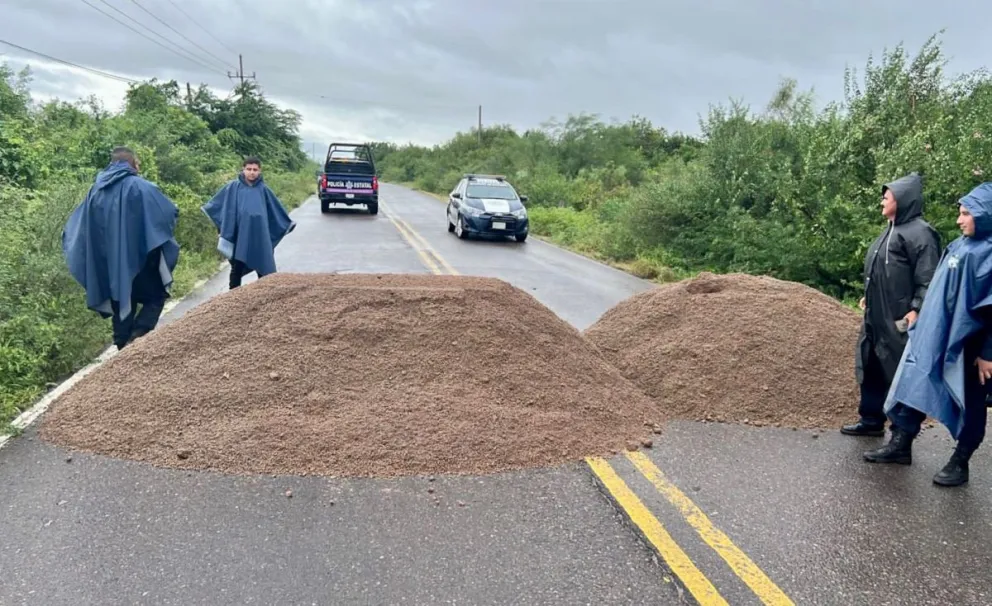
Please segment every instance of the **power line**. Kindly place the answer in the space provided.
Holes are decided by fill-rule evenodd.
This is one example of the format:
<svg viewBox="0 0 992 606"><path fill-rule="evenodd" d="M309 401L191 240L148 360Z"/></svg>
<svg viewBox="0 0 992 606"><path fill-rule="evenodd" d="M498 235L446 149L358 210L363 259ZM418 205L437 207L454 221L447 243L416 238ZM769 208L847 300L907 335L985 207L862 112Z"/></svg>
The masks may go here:
<svg viewBox="0 0 992 606"><path fill-rule="evenodd" d="M156 31L110 3L106 0L98 0L103 4L137 25L148 31L181 52L184 57L194 60L198 64L209 69L218 69L216 65L209 64L209 59L199 56L195 53L185 48Z"/></svg>
<svg viewBox="0 0 992 606"><path fill-rule="evenodd" d="M193 57L182 54L152 38L92 4L87 0L80 0L85 4L100 13L148 40L175 54L204 68L226 76L216 68L201 62ZM111 8L133 20L134 19L109 4L104 0L99 0ZM134 21L144 27L148 28L139 22ZM158 35L162 37L153 30L148 30Z"/></svg>
<svg viewBox="0 0 992 606"><path fill-rule="evenodd" d="M226 67L230 65L229 63L217 56L187 37L143 6L136 0L130 0L133 4L146 13L183 38L191 44L195 46L218 61Z"/></svg>
<svg viewBox="0 0 992 606"><path fill-rule="evenodd" d="M233 55L238 53L227 46L196 20L187 13L177 4L172 0L166 0L171 5L188 19L196 25L222 47Z"/></svg>
<svg viewBox="0 0 992 606"><path fill-rule="evenodd" d="M59 63L73 67L105 77L119 81L129 83L137 83L138 81L99 70L80 65L67 61L30 49L18 45L2 39L0 39L0 43L19 50Z"/></svg>

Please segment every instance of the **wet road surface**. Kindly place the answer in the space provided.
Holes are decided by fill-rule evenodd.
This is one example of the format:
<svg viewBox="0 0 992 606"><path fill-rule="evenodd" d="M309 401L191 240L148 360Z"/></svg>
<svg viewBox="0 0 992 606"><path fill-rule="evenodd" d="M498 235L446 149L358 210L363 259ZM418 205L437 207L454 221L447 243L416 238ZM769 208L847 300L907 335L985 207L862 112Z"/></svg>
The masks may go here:
<svg viewBox="0 0 992 606"><path fill-rule="evenodd" d="M780 603L817 604L992 604L992 598L992 532L992 460L986 447L973 456L970 485L953 490L934 486L930 481L953 450L953 443L941 426L926 431L915 444L913 466L896 468L863 463L861 453L885 442L881 439L843 437L837 430L809 431L681 422L671 424L645 456L664 477L660 488L626 456L609 459L612 468L698 569L686 576L689 582L709 580L720 596L704 595L702 602L740 604ZM446 231L445 204L430 196L387 185L387 207L459 272L501 277L531 292L558 314L582 329L594 322L605 307L650 285L539 241L461 241ZM560 275L565 284L541 283L539 267Z"/></svg>
<svg viewBox="0 0 992 606"><path fill-rule="evenodd" d="M642 458L622 456L604 462L475 478L372 480L232 476L158 469L103 457L65 453L38 440L31 429L0 452L0 604L403 604L664 604L696 601L705 604L992 604L992 476L988 452L980 449L973 460L971 486L943 491L929 482L952 448L944 429L929 430L918 442L912 468L864 465L859 454L880 441L826 433L674 422ZM612 305L652 285L532 238L527 243L460 240L447 232L443 204L435 198L384 184L379 216L348 208L322 216L314 199L292 213L300 227L281 244L277 255L281 271L457 273L501 277L530 293L581 330ZM227 287L225 271L173 310L167 322ZM440 504L426 490L431 483Z"/></svg>
<svg viewBox="0 0 992 606"><path fill-rule="evenodd" d="M478 478L452 477L362 480L257 476L245 477L158 469L142 464L77 453L71 454L40 441L32 428L0 450L0 605L169 604L678 604L679 586L606 499L583 464ZM427 273L427 268L388 217L345 208L322 216L314 199L292 213L299 226L277 249L281 271ZM227 287L227 271L222 271L194 294L178 304L162 322L169 322Z"/></svg>

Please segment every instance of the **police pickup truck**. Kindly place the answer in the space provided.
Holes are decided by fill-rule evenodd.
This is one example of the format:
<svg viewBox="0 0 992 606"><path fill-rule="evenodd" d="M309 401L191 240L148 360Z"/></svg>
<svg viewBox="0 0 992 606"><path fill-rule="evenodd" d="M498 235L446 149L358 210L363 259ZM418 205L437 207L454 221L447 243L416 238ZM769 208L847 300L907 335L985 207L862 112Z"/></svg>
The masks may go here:
<svg viewBox="0 0 992 606"><path fill-rule="evenodd" d="M378 213L378 182L372 150L367 144L332 143L328 149L323 172L318 173L318 193L322 213L328 213L332 204L359 205L364 204L372 216Z"/></svg>

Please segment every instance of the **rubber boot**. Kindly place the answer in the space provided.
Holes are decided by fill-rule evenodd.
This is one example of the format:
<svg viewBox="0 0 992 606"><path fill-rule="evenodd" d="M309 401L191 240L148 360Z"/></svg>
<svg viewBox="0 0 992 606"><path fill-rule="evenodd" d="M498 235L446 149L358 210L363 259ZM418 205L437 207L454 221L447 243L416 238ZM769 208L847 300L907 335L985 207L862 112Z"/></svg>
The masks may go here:
<svg viewBox="0 0 992 606"><path fill-rule="evenodd" d="M958 446L950 458L947 464L934 476L933 481L937 485L949 487L958 486L967 483L969 478L969 465L970 453Z"/></svg>
<svg viewBox="0 0 992 606"><path fill-rule="evenodd" d="M866 461L876 463L910 465L912 462L912 443L915 437L893 425L891 438L889 442L880 448L870 451L864 453L863 456Z"/></svg>

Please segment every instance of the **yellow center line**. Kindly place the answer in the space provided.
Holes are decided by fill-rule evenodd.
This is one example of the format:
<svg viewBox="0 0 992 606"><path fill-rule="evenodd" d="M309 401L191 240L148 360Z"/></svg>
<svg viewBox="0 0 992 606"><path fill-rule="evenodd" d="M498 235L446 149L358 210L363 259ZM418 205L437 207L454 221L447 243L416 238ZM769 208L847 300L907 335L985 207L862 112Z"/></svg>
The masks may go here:
<svg viewBox="0 0 992 606"><path fill-rule="evenodd" d="M715 526L698 506L677 487L668 480L657 466L645 454L638 452L627 453L627 457L646 479L680 511L683 516L705 542L724 559L737 576L744 581L764 604L778 606L793 605L794 603L746 554L733 543L729 537Z"/></svg>
<svg viewBox="0 0 992 606"><path fill-rule="evenodd" d="M386 213L384 213L397 229L401 235L414 249L420 257L425 266L433 273L439 275L444 273L438 266L427 252L417 243L413 237L396 218L392 214L384 204L380 200L380 205Z"/></svg>
<svg viewBox="0 0 992 606"><path fill-rule="evenodd" d="M402 225L414 240L418 241L423 250L429 254L452 275L460 275L458 271L439 254L433 248L420 234L403 219L390 211L389 215L391 220Z"/></svg>
<svg viewBox="0 0 992 606"><path fill-rule="evenodd" d="M724 606L728 604L708 578L702 573L661 524L606 460L594 457L586 459L588 465L617 503L679 578L701 606ZM723 533L713 527L704 514L683 494L664 480L660 471L641 452L629 456L641 472L680 509L689 522L709 545L715 549L729 563L731 567L766 604L793 604ZM453 275L460 275L419 233L404 220L390 211L388 205L380 201L386 215L404 238L415 249L429 269L436 274L443 274L445 270ZM670 486L683 499L679 503L659 486ZM645 470L644 462L658 472L650 476ZM699 516L688 514L686 507L692 508ZM708 528L705 532L699 528L707 528L697 517L701 516ZM660 485L653 478L662 478Z"/></svg>
<svg viewBox="0 0 992 606"><path fill-rule="evenodd" d="M605 459L592 457L585 459L587 463L611 495L645 537L659 553L701 606L720 606L728 604L709 580L694 564L657 519L627 485Z"/></svg>

